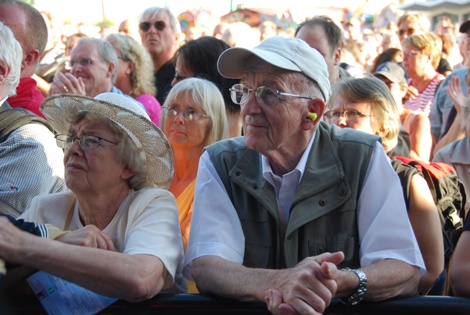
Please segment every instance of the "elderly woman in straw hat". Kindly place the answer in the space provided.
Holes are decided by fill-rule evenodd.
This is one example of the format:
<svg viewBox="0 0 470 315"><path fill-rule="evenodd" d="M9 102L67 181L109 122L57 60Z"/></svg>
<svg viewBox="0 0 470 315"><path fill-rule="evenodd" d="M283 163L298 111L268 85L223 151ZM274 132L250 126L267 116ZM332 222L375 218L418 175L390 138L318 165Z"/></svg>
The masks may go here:
<svg viewBox="0 0 470 315"><path fill-rule="evenodd" d="M21 217L27 221L52 224L64 230L73 230L61 238L61 242L44 239L4 226L0 227L0 254L6 260L45 271L101 294L134 302L148 299L165 289L169 292L182 292L185 285L180 273L183 251L176 204L173 195L167 191L173 176L173 158L170 146L162 131L152 123L144 110L131 99L114 93L104 93L93 98L71 95L58 95L47 98L40 108L58 133L56 137L58 145L64 149L65 179L70 191L66 192L39 196L34 199L31 206ZM5 235L7 230L11 237Z"/></svg>

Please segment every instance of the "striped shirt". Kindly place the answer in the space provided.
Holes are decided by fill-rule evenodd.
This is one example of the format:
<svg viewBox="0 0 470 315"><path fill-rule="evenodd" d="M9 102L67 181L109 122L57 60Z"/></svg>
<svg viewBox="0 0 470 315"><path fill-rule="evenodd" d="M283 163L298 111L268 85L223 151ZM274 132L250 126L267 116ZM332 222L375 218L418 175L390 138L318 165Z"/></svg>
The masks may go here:
<svg viewBox="0 0 470 315"><path fill-rule="evenodd" d="M438 87L441 81L446 78L441 74L437 73L432 80L427 86L424 90L420 91L418 96L413 99L408 100L402 105L406 108L412 111L416 111L424 113L429 116L429 114L434 97ZM412 81L410 79L409 85L412 85Z"/></svg>

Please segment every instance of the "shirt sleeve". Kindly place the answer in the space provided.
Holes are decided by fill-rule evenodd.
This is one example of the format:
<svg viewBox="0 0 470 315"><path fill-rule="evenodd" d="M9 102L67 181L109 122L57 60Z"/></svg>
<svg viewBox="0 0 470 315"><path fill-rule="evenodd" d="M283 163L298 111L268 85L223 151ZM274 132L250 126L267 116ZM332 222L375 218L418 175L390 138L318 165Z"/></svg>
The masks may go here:
<svg viewBox="0 0 470 315"><path fill-rule="evenodd" d="M0 143L0 202L6 206L0 208L1 212L17 217L28 208L32 199L37 195L61 191L66 189L64 178L63 153L61 149L57 147L52 133L45 126L38 124L29 124L19 128L11 133L5 141Z"/></svg>
<svg viewBox="0 0 470 315"><path fill-rule="evenodd" d="M129 210L129 219L126 229L126 233L125 248L122 252L130 255L143 254L151 255L157 257L161 260L168 272L168 275L165 282L165 288L173 283L177 274L177 270L181 274L182 263L183 259L183 250L176 203L172 194L166 190L153 188L139 190L137 196L130 205Z"/></svg>
<svg viewBox="0 0 470 315"><path fill-rule="evenodd" d="M27 232L40 237L47 238L49 237L48 228L49 227L45 224L40 224L33 222L29 222L22 219L16 219L10 215L1 215L7 217L13 225L14 225L21 230L25 232Z"/></svg>
<svg viewBox="0 0 470 315"><path fill-rule="evenodd" d="M197 177L193 212L190 235L184 264L183 273L186 278L192 280L191 273L192 261L199 257L211 255L220 257L229 261L241 264L243 261L245 240L240 221L231 201L229 198L224 186L213 165L207 152L205 152L200 159ZM217 226L217 229L210 229L209 226Z"/></svg>
<svg viewBox="0 0 470 315"><path fill-rule="evenodd" d="M424 262L407 214L406 207L399 179L381 145L377 142L366 174L362 191L358 201L358 229L359 233L361 266L367 266L384 259L396 259L420 268L423 275L425 271Z"/></svg>

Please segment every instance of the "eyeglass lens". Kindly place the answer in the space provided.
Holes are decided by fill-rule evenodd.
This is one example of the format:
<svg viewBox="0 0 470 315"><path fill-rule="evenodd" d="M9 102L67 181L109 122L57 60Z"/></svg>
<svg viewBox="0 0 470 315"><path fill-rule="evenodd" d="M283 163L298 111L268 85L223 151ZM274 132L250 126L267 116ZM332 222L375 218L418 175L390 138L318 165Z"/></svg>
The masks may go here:
<svg viewBox="0 0 470 315"><path fill-rule="evenodd" d="M255 92L255 96L258 102L262 103L270 107L274 105L278 100L278 94L276 90L263 86L262 86L257 88ZM249 96L252 91L246 87L241 85L235 85L231 91L231 97L234 102L238 104L244 105L248 100Z"/></svg>
<svg viewBox="0 0 470 315"><path fill-rule="evenodd" d="M204 117L208 117L207 115L200 113L196 112L195 110L190 108L190 109L183 110L177 107L173 106L168 108L164 106L164 112L168 117L172 117L173 118L178 116L180 112L181 112L184 118L189 121L202 119L200 118Z"/></svg>

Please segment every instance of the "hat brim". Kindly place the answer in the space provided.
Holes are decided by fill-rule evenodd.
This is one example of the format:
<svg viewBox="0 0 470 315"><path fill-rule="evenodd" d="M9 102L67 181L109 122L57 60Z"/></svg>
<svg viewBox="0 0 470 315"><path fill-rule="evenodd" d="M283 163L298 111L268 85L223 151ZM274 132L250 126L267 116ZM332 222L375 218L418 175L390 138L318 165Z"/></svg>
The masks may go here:
<svg viewBox="0 0 470 315"><path fill-rule="evenodd" d="M466 21L460 25L459 32L462 33L466 33L470 28L470 20L468 20Z"/></svg>
<svg viewBox="0 0 470 315"><path fill-rule="evenodd" d="M220 56L217 63L218 69L221 75L227 78L238 79L242 77L245 70L247 61L250 56L256 56L268 63L282 69L298 72L303 72L300 68L288 59L281 56L279 54L264 50L254 49L249 49L240 47L236 47L224 51Z"/></svg>
<svg viewBox="0 0 470 315"><path fill-rule="evenodd" d="M374 76L381 75L392 81L394 83L399 83L401 82L406 84L406 82L401 81L398 77L391 73L387 71L379 71L374 73Z"/></svg>
<svg viewBox="0 0 470 315"><path fill-rule="evenodd" d="M73 119L81 112L90 112L111 120L119 126L132 140L138 148L143 150L143 154L145 155L147 176L148 181L147 186L151 186L155 185L160 188L167 189L170 185L173 178L174 166L173 156L171 147L163 132L146 117L140 115L130 110L112 103L88 97L68 94L61 94L47 97L41 105L41 111L58 134L68 134Z"/></svg>

